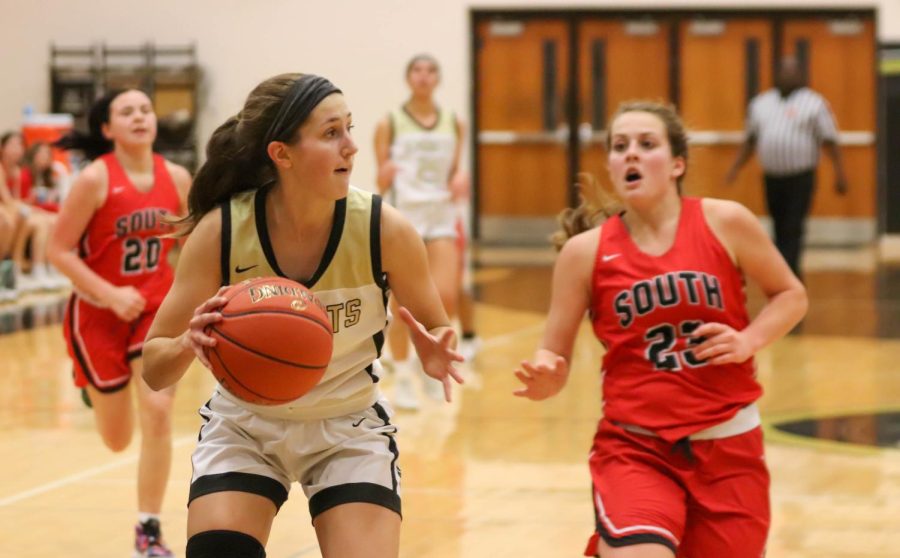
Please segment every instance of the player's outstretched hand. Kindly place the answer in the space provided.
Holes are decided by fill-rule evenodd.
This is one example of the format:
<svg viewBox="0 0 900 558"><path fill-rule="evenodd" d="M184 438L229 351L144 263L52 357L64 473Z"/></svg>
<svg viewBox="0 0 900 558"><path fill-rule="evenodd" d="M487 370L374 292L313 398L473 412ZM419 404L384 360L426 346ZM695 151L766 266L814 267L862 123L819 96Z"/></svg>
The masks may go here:
<svg viewBox="0 0 900 558"><path fill-rule="evenodd" d="M539 362L522 361L520 369L515 370L514 374L525 386L513 392L515 396L524 397L536 401L544 400L557 394L565 385L568 374L568 367L566 359L558 355L551 359L543 359Z"/></svg>
<svg viewBox="0 0 900 558"><path fill-rule="evenodd" d="M448 328L441 332L439 336L435 336L429 333L422 324L417 321L405 307L400 307L398 311L400 317L409 328L413 345L427 375L442 382L446 401L451 402L452 386L451 378L460 384L464 383L463 378L453 365L454 362L464 362L464 357L455 351L452 347L454 332Z"/></svg>

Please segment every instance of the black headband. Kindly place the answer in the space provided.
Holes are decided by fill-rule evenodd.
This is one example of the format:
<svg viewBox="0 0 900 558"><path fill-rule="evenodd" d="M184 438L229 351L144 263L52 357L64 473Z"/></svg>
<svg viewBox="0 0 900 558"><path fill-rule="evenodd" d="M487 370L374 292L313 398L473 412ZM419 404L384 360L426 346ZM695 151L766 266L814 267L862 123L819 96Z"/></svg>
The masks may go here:
<svg viewBox="0 0 900 558"><path fill-rule="evenodd" d="M310 74L305 74L294 82L283 100L276 116L267 132L264 146L273 141L289 141L295 130L309 115L318 104L329 95L343 92L325 78Z"/></svg>

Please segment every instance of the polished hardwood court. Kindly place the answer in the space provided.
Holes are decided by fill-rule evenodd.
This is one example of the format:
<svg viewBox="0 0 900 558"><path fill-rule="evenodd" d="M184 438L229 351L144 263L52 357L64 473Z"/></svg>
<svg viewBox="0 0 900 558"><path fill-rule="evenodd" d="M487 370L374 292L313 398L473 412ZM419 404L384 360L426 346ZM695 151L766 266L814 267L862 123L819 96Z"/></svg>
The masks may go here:
<svg viewBox="0 0 900 558"><path fill-rule="evenodd" d="M569 385L559 396L539 404L513 397L513 368L534 351L542 333L550 285L552 252L495 257L485 248L475 277L481 354L464 368L467 380L450 405L425 399L419 412L398 412L404 516L401 553L404 558L573 558L579 556L594 525L586 456L601 409L598 365L603 351L585 323L577 343ZM761 403L767 434L767 459L771 469L773 525L769 542L768 558L895 558L900 556L900 331L900 268L880 262L870 249L809 252L806 277L812 306L802 327L757 355L759 374L766 391ZM64 294L26 297L0 310L0 557L34 558L77 557L120 558L130 556L135 516L136 441L121 455L107 452L94 431L91 414L73 387L59 323ZM200 421L196 411L214 388L210 374L196 364L181 382L176 402L173 469L163 513L164 534L175 549L184 549L190 459ZM302 491L296 487L276 520L267 550L272 558L320 557ZM750 290L750 307L758 310L762 299ZM390 397L392 377L384 378L385 391Z"/></svg>

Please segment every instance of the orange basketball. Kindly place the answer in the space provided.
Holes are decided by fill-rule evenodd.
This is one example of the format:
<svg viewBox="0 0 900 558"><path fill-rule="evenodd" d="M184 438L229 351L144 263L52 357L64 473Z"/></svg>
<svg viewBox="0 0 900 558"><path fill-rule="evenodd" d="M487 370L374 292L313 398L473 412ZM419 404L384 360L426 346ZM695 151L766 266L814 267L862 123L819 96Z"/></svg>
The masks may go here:
<svg viewBox="0 0 900 558"><path fill-rule="evenodd" d="M212 367L213 376L230 392L244 401L262 405L278 405L297 399L312 389L323 376L331 358L333 345L333 333L328 315L322 304L314 294L301 284L283 277L266 277L247 280L231 286L224 295L228 300L221 310L223 320L208 327L206 332L218 342L205 350Z"/></svg>

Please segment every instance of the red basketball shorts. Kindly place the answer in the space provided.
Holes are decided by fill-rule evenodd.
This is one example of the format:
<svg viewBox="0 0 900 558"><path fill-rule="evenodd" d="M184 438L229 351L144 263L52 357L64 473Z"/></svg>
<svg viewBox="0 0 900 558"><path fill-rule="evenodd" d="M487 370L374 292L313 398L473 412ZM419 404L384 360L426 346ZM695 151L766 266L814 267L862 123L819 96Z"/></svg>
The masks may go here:
<svg viewBox="0 0 900 558"><path fill-rule="evenodd" d="M595 438L589 462L592 478L597 530L588 543L585 556L596 556L599 536L610 546L618 547L647 543L667 545L680 558L728 557L733 558L759 558L764 555L770 520L769 493L769 475L764 460L762 430L758 427L743 434L720 439L683 441L675 445L660 438L625 430L607 420L602 420Z"/></svg>
<svg viewBox="0 0 900 558"><path fill-rule="evenodd" d="M133 322L127 323L118 318L112 311L91 305L74 294L68 304L64 321L64 331L68 352L74 364L74 382L77 387L84 387L89 384L101 392L114 392L126 386L131 378L130 360L141 356L143 343L154 317L155 311L144 313Z"/></svg>

